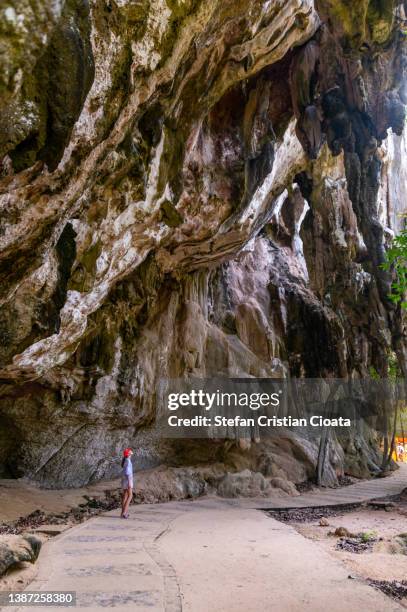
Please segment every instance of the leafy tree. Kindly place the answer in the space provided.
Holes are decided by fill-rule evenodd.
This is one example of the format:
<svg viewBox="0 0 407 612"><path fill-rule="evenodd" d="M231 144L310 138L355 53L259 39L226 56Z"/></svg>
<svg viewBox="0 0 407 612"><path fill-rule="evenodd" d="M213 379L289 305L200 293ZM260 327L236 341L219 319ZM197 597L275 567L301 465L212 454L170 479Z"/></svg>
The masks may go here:
<svg viewBox="0 0 407 612"><path fill-rule="evenodd" d="M407 301L406 297L407 291L407 229L404 229L399 235L394 238L391 248L386 252L386 260L384 264L382 264L382 268L386 270L394 270L397 278L391 285L392 290L388 298L396 304L400 303L402 308L407 309Z"/></svg>

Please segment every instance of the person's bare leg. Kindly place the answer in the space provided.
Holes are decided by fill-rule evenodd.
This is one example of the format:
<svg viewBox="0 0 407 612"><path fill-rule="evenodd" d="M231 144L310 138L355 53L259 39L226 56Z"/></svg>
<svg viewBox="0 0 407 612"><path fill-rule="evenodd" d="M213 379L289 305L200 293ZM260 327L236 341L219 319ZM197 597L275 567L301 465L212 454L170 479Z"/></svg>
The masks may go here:
<svg viewBox="0 0 407 612"><path fill-rule="evenodd" d="M128 488L126 492L127 492L127 495L124 508L124 515L126 515L128 514L129 506L131 502L132 498L132 488Z"/></svg>
<svg viewBox="0 0 407 612"><path fill-rule="evenodd" d="M125 508L127 497L128 490L127 489L123 489L125 490L122 490L122 497L121 506L122 510L121 512L121 516L123 516L125 512Z"/></svg>

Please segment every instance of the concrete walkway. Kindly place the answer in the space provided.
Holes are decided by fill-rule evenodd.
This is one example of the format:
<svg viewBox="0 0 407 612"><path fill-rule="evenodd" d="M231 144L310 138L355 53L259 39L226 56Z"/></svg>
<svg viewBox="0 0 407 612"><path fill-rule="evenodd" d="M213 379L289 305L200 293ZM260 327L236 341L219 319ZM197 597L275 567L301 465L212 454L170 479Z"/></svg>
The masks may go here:
<svg viewBox="0 0 407 612"><path fill-rule="evenodd" d="M400 611L405 609L378 591L357 580L350 580L344 566L315 543L302 537L291 527L270 518L255 508L276 506L263 500L223 500L216 498L203 498L198 500L132 507L130 520L119 519L117 511L110 512L63 533L47 543L40 556L38 574L27 590L77 591L77 610L100 612L103 608L123 612L136 611L245 612L264 610L268 612L355 612L362 609L368 612ZM288 505L306 505L320 505L323 498L329 503L342 503L398 492L407 484L407 469L402 469L392 477L292 499ZM21 607L21 612L39 610L33 607ZM48 610L61 610L57 607Z"/></svg>
<svg viewBox="0 0 407 612"><path fill-rule="evenodd" d="M385 496L389 496L398 494L405 488L407 488L407 463L401 464L399 469L387 477L361 481L348 486L335 489L322 489L312 492L303 494L297 497L291 497L269 500L263 500L255 507L275 509L282 508L312 507L330 505L342 505L361 502Z"/></svg>

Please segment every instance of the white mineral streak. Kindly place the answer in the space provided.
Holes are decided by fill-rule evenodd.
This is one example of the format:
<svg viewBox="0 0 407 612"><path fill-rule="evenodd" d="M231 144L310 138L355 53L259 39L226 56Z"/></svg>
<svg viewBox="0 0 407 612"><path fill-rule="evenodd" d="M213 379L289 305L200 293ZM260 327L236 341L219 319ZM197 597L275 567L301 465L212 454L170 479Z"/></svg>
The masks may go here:
<svg viewBox="0 0 407 612"><path fill-rule="evenodd" d="M165 130L162 131L160 142L157 147L151 163L146 190L146 196L144 206L145 212L153 212L154 208L154 198L158 195L157 192L158 183L160 175L160 168L162 155L164 150L165 138Z"/></svg>
<svg viewBox="0 0 407 612"><path fill-rule="evenodd" d="M136 84L134 93L130 97L128 103L122 112L112 131L110 137L95 147L79 171L75 181L70 184L65 192L58 196L46 198L34 203L24 197L24 185L17 184L14 192L0 198L0 212L2 206L6 207L5 197L13 198L21 220L11 226L6 238L0 239L0 248L7 248L20 241L21 236L30 236L37 227L45 224L57 214L69 209L73 202L83 193L86 182L90 177L104 152L108 148L118 144L123 137L128 122L134 115L140 103L150 96L159 83L167 82L173 79L177 71L179 64L189 48L194 37L205 28L216 7L216 3L203 3L197 14L187 20L175 44L172 54L163 67L148 78L144 85ZM268 63L272 63L281 58L294 43L298 44L313 35L318 23L317 13L311 12L305 29L295 29L292 22L288 40L283 39L277 54L271 56L248 72L243 72L234 76L226 74L222 90L217 93L218 99L226 87L234 81L245 78ZM193 75L188 72L173 100L175 104L185 85ZM296 16L299 9L297 1L293 11ZM201 52L199 60L203 63L206 59ZM37 181L41 184L45 177L41 175ZM307 2L308 10L313 3ZM282 27L280 22L276 27ZM35 186L36 180L31 183ZM190 71L195 72L194 67Z"/></svg>
<svg viewBox="0 0 407 612"><path fill-rule="evenodd" d="M17 25L17 15L15 9L12 7L7 7L3 12L5 20L9 23L13 25Z"/></svg>
<svg viewBox="0 0 407 612"><path fill-rule="evenodd" d="M231 48L230 57L239 61L250 54L253 57L261 57L269 54L274 50L283 48L291 38L293 32L297 41L299 32L295 22L300 14L308 19L304 23L307 39L309 36L308 28L314 28L318 25L319 21L314 9L314 0L296 0L292 3L285 0L279 0L278 2L274 2L272 7L276 12L276 17L264 28L249 41Z"/></svg>
<svg viewBox="0 0 407 612"><path fill-rule="evenodd" d="M297 0L289 2L281 0L277 3L273 3L269 8L274 17L269 24L251 39L244 43L231 48L226 56L227 61L223 72L214 81L206 100L201 101L210 108L227 90L231 84L247 78L261 69L278 61L293 47L303 44L314 35L320 23L319 17L315 9L313 0ZM197 58L182 82L186 83L205 66L209 79L214 67L219 61L225 51L222 41L218 40L214 47L213 54L212 71L211 66L212 55L209 56L209 62L205 53L199 53ZM173 109L178 105L178 98L181 93L181 87L178 96L174 98ZM248 59L245 66L241 60Z"/></svg>
<svg viewBox="0 0 407 612"><path fill-rule="evenodd" d="M160 58L157 49L169 26L171 13L164 0L152 3L147 28L142 40L133 44L133 70L134 88L108 137L93 147L92 151L76 171L74 180L70 181L66 189L54 196L46 193L35 199L30 198L28 193L58 179L58 174L43 172L33 179L29 172L23 173L8 185L10 193L0 196L0 209L15 210L18 222L10 225L0 240L0 248L7 250L21 246L43 227L58 219L50 245L55 244L65 221L78 218L78 212L90 198L89 186L96 170L108 173L112 160L105 154L118 146L141 105L152 96L157 87L173 80L192 44L216 16L217 2L205 2L182 26L170 55L158 70L147 75L137 72L139 68L154 70ZM157 211L164 198L172 201L172 193L168 185L158 193L165 138L164 130L149 170L145 201L135 201L126 193L126 209L118 215L110 204L107 215L101 225L92 230L103 246L96 263L96 274L93 287L85 293L68 291L66 302L61 312L61 323L59 332L37 342L15 357L12 364L2 371L3 375L37 377L43 375L51 368L62 365L75 350L87 327L87 317L97 310L115 283L134 270L168 233L169 229L160 222ZM278 2L278 13L274 3L262 9L273 12L273 20L251 40L234 47L229 57L233 71L226 65L217 85L207 91L205 104L212 105L230 85L253 74L264 66L278 60L293 46L306 41L316 30L318 20L312 1ZM202 255L199 245L193 258L186 249L186 260L192 268L207 265L209 260L220 261L223 253L230 256L240 250L258 229L255 225L272 200L280 195L296 173L305 167L307 161L291 124L277 150L273 170L255 194L247 210L243 211L231 240L225 242L222 228L215 235L209 256L207 243L202 246L207 256ZM91 99L105 98L110 85L109 64L114 61L119 43L111 32L107 41L101 41L93 30L92 38L96 67L96 78L63 160L58 171L63 171L76 143L82 140L92 142L97 130L99 115L93 115L90 109ZM207 62L211 47L197 58L172 96L174 107L179 103L184 87ZM236 59L249 55L253 55L254 61L250 68L236 67ZM86 232L77 237L78 247L83 248ZM244 225L244 230L239 237L236 230ZM182 258L175 254L175 263L181 263ZM296 19L299 14L303 16L298 27ZM100 109L104 105L99 101L97 105Z"/></svg>
<svg viewBox="0 0 407 612"><path fill-rule="evenodd" d="M46 285L47 281L49 283L52 278L56 281L56 271L57 263L52 255L48 254L43 264L32 272L29 276L25 278L19 283L15 285L5 298L0 301L0 307L14 298L17 293L25 288L23 287L31 287L31 291L35 294L38 289Z"/></svg>
<svg viewBox="0 0 407 612"><path fill-rule="evenodd" d="M160 44L167 27L171 15L171 11L168 6L166 0L155 0L150 5L150 9L147 20L146 30L142 40L132 44L133 62L133 66L134 70L144 69L154 71L161 58L159 50Z"/></svg>
<svg viewBox="0 0 407 612"><path fill-rule="evenodd" d="M61 14L63 6L63 0L53 0L51 3L51 10L55 17L59 17Z"/></svg>
<svg viewBox="0 0 407 612"><path fill-rule="evenodd" d="M76 246L77 255L77 259L89 248L96 244L98 237L97 233L93 231L90 225L83 220L78 218L73 218L69 220L72 227L76 234L75 240Z"/></svg>
<svg viewBox="0 0 407 612"><path fill-rule="evenodd" d="M104 114L104 105L100 103L94 105L95 100L101 101L106 98L112 85L111 74L111 69L120 53L122 48L120 39L115 35L113 31L109 30L108 37L100 37L92 19L91 40L95 66L95 77L91 88L88 94L83 108L81 114L74 127L70 142L65 151L58 167L62 171L71 156L72 152L81 140L91 142L97 137L98 133L97 127ZM92 109L92 103L96 108Z"/></svg>
<svg viewBox="0 0 407 612"><path fill-rule="evenodd" d="M254 17L251 21L252 25L251 26L251 31L252 37L255 35L258 30L261 23L264 18L268 13L270 6L271 5L273 0L268 0L262 4L261 10L256 20Z"/></svg>
<svg viewBox="0 0 407 612"><path fill-rule="evenodd" d="M275 153L275 160L272 170L266 177L263 182L256 190L248 206L241 215L238 220L238 225L242 226L248 221L252 224L254 220L264 213L267 208L270 204L270 198L279 195L285 187L290 176L293 176L305 168L307 164L307 159L300 143L295 133L295 121L292 120L284 135L282 142L277 145Z"/></svg>
<svg viewBox="0 0 407 612"><path fill-rule="evenodd" d="M92 399L92 406L98 409L103 409L106 405L106 401L108 398L109 394L114 393L117 389L117 380L122 352L122 346L123 342L121 337L119 335L114 342L114 359L112 368L109 374L99 378L96 384L94 397Z"/></svg>
<svg viewBox="0 0 407 612"><path fill-rule="evenodd" d="M308 283L309 277L306 261L304 255L303 246L303 242L300 236L301 227L306 215L310 208L308 203L304 198L304 204L303 209L300 216L298 220L295 224L295 230L293 240L293 251L295 256L298 261L300 269L302 269L304 280Z"/></svg>
<svg viewBox="0 0 407 612"><path fill-rule="evenodd" d="M113 148L121 141L140 104L150 97L158 85L173 80L182 59L188 51L194 36L202 32L216 7L216 3L203 3L198 13L186 21L185 25L180 32L171 56L164 66L145 80L138 82L109 137L93 148L90 154L78 171L74 181L71 181L65 191L54 197L42 197L33 203L25 194L25 187L32 177L28 171L18 176L15 181L8 185L9 193L0 196L0 210L14 208L18 211L20 221L10 225L4 235L0 237L0 249L5 250L21 243L22 239L31 235L52 220L56 215L63 216L63 212L68 215L73 202L82 196L87 183L90 179L106 150ZM31 189L49 181L47 172L43 172L36 180L31 181Z"/></svg>
<svg viewBox="0 0 407 612"><path fill-rule="evenodd" d="M108 250L104 249L96 261L96 275L94 288L89 293L82 293L75 291L68 291L67 300L60 314L61 318L60 332L37 342L13 359L13 366L21 368L31 368L39 375L43 374L51 367L63 364L76 349L78 342L86 330L87 326L87 317L99 307L114 283L141 263L151 249L157 239L164 235L163 228L158 228L154 233L151 228L146 228L146 236L150 238L148 246L137 248L132 244L135 237L129 227L137 230L132 213L134 205L115 218L113 215L103 223L101 235L103 244L111 245ZM146 202L147 208L152 208L155 194L154 189L158 187L159 164L163 148L163 139L162 137L150 174Z"/></svg>
<svg viewBox="0 0 407 612"><path fill-rule="evenodd" d="M12 368L27 369L33 371L39 376L45 373L48 369L57 365L62 365L77 348L77 344L87 329L87 317L97 309L105 298L115 281L119 280L122 273L127 271L131 267L135 267L141 263L148 253L149 248L141 249L129 248L129 235L125 234L122 242L114 245L112 252L110 265L106 266L105 273L90 292L84 294L77 291L68 291L67 299L60 313L61 323L59 332L37 342L32 345L22 353L14 357Z"/></svg>
<svg viewBox="0 0 407 612"><path fill-rule="evenodd" d="M407 214L407 165L405 161L407 158L407 134L405 129L403 135L399 137L390 131L386 140L382 146L382 177L378 197L378 214L380 222L388 231L390 235L397 234L403 228L405 223L404 219Z"/></svg>
<svg viewBox="0 0 407 612"><path fill-rule="evenodd" d="M204 241L191 247L180 244L171 255L167 251L159 258L160 264L164 270L173 270L180 266L186 269L194 269L221 262L234 256L260 231L262 227L271 217L276 207L280 206L287 194L286 185L290 184L295 175L307 167L307 159L295 133L295 121L292 119L281 142L276 145L275 160L271 171L260 186L255 192L247 207L235 213L217 228L211 241L209 249L208 241Z"/></svg>

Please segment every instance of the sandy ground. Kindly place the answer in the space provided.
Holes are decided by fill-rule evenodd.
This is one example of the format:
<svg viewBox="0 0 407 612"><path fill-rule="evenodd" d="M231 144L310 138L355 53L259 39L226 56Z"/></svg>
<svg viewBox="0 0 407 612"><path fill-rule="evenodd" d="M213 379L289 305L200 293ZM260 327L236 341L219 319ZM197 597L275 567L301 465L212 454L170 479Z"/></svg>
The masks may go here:
<svg viewBox="0 0 407 612"><path fill-rule="evenodd" d="M13 521L22 516L25 516L38 509L50 513L55 513L67 511L75 507L84 502L84 494L93 497L103 497L105 490L119 488L119 481L105 481L79 489L68 489L58 490L42 489L26 479L0 479L0 522L6 522Z"/></svg>
<svg viewBox="0 0 407 612"><path fill-rule="evenodd" d="M333 557L340 560L349 570L353 574L367 579L380 580L407 580L407 546L397 536L407 533L407 516L395 510L390 511L367 509L361 509L338 516L328 518L329 526L321 527L317 521L311 523L295 525L296 530L304 536L318 543L319 547L327 552ZM339 527L344 527L352 534L371 532L381 540L374 543L372 550L358 554L335 549L339 538L328 534ZM407 599L403 604L407 609Z"/></svg>

